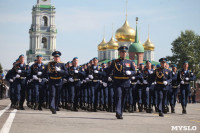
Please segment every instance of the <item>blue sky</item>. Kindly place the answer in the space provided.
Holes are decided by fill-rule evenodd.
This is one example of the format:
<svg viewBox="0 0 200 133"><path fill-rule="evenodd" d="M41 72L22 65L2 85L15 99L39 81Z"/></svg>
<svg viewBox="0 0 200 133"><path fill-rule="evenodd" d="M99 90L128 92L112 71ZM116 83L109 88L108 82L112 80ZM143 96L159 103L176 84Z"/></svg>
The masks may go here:
<svg viewBox="0 0 200 133"><path fill-rule="evenodd" d="M51 0L52 5L56 6L56 25L58 30L57 39L57 50L62 51L62 61L65 62L72 59L74 57L79 57L80 63L84 63L92 58L97 56L97 46L102 41L104 28L105 24L105 37L108 42L110 40L112 33L112 23L114 23L114 32L123 25L125 20L126 4L126 0ZM143 44L147 40L148 32L148 25L150 25L150 39L155 45L155 59L157 62L159 58L164 56L171 55L171 43L179 36L181 31L190 30L196 31L194 32L200 35L200 7L199 9L200 1L198 0L129 0L128 5L128 21L131 27L135 28L135 18L139 16L139 22L138 26L140 31L140 38ZM4 68L9 69L20 54L26 54L26 52L29 48L29 36L28 31L31 25L31 18L32 6L36 4L38 0L0 0L0 62Z"/></svg>

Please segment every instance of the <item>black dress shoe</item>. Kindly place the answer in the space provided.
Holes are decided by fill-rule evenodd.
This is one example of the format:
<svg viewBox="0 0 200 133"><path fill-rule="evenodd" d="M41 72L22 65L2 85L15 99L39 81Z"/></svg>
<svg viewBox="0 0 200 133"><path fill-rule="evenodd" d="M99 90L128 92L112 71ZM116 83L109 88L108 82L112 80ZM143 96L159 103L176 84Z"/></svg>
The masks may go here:
<svg viewBox="0 0 200 133"><path fill-rule="evenodd" d="M116 115L117 119L123 119L123 117L121 115L117 114Z"/></svg>
<svg viewBox="0 0 200 133"><path fill-rule="evenodd" d="M42 111L42 107L40 106L39 105L38 110Z"/></svg>
<svg viewBox="0 0 200 133"><path fill-rule="evenodd" d="M159 112L159 116L161 117L165 117L164 116L162 112Z"/></svg>
<svg viewBox="0 0 200 133"><path fill-rule="evenodd" d="M52 110L52 114L56 114L56 111L54 110Z"/></svg>
<svg viewBox="0 0 200 133"><path fill-rule="evenodd" d="M51 108L50 109L52 113L52 114L56 114L56 110Z"/></svg>
<svg viewBox="0 0 200 133"><path fill-rule="evenodd" d="M18 109L20 110L25 110L25 108L23 106Z"/></svg>
<svg viewBox="0 0 200 133"><path fill-rule="evenodd" d="M181 107L183 108L182 113L183 114L187 114L186 109L186 107L185 106Z"/></svg>

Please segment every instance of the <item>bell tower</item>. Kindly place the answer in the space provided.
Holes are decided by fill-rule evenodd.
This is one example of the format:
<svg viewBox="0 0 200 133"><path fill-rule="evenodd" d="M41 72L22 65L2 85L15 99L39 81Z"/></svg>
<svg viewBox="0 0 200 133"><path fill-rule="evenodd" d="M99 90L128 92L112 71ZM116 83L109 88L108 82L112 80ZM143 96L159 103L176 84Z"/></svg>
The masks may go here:
<svg viewBox="0 0 200 133"><path fill-rule="evenodd" d="M51 5L51 0L37 0L37 4L44 5Z"/></svg>
<svg viewBox="0 0 200 133"><path fill-rule="evenodd" d="M57 31L55 23L55 7L51 5L51 0L37 0L37 4L32 8L32 22L30 30L29 28L30 42L29 49L26 54L27 54L27 61L28 63L33 62L38 54L42 54L44 60L51 60L52 58L51 53L56 50L56 37Z"/></svg>

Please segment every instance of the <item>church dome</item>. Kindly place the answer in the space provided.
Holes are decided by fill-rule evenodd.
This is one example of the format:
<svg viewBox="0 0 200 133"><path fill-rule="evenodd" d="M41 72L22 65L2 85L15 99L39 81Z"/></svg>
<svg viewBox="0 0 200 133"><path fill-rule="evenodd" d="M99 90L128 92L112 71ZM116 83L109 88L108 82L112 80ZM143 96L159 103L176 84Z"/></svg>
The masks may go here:
<svg viewBox="0 0 200 133"><path fill-rule="evenodd" d="M145 50L147 50L154 51L155 47L153 43L150 41L149 36L147 40L143 45Z"/></svg>
<svg viewBox="0 0 200 133"><path fill-rule="evenodd" d="M140 53L144 53L144 49L143 45L138 42L135 42L131 44L129 48L129 52Z"/></svg>
<svg viewBox="0 0 200 133"><path fill-rule="evenodd" d="M117 50L119 46L118 44L114 39L114 37L110 38L112 39L107 43L107 49L112 49Z"/></svg>
<svg viewBox="0 0 200 133"><path fill-rule="evenodd" d="M107 50L106 49L106 41L104 37L102 41L98 46L98 50L101 51Z"/></svg>
<svg viewBox="0 0 200 133"><path fill-rule="evenodd" d="M134 42L135 40L135 36L136 32L135 29L131 28L129 25L127 20L126 20L123 26L117 30L115 35L116 39L120 42Z"/></svg>

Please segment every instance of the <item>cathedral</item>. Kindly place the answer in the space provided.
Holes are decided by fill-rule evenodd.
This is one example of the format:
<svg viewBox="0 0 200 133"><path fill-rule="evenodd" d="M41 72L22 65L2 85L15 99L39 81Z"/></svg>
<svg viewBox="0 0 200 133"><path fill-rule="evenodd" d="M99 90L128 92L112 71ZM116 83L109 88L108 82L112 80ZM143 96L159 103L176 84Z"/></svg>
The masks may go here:
<svg viewBox="0 0 200 133"><path fill-rule="evenodd" d="M137 60L137 64L139 64L143 62L145 60L149 60L153 61L154 59L154 51L155 47L153 43L150 41L149 34L148 35L147 41L143 44L140 42L137 28L138 18L136 18L136 30L130 26L127 20L127 16L124 25L118 29L117 30L115 34L116 41L113 36L113 34L109 42L106 42L105 38L104 37L102 41L98 46L98 57L100 62L105 62L110 60L117 59L119 55L118 54L118 48L121 46L126 46L129 48L128 57L129 59L133 60Z"/></svg>
<svg viewBox="0 0 200 133"><path fill-rule="evenodd" d="M51 60L52 58L51 53L56 50L56 37L57 31L55 23L55 7L51 5L51 0L38 0L36 5L34 7L33 5L32 14L32 22L30 30L29 28L30 42L29 49L26 53L27 57L27 62L29 63L34 61L36 56L39 54L42 54L44 60Z"/></svg>

